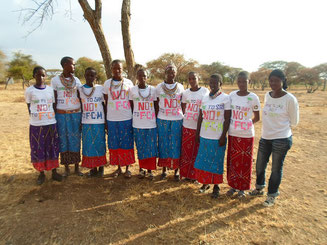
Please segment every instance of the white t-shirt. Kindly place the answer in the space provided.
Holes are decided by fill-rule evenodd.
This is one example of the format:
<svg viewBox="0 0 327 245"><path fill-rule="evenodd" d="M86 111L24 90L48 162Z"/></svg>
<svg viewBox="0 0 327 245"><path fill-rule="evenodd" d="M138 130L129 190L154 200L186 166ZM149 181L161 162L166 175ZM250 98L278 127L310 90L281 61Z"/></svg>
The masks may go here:
<svg viewBox="0 0 327 245"><path fill-rule="evenodd" d="M94 90L93 94L88 97L88 96L85 95L89 95L92 91L92 87L86 86L88 85L84 85L78 88L79 91L82 104L82 124L104 124L105 122L105 116L103 106L102 104L104 100L103 95L103 86L101 85L94 85Z"/></svg>
<svg viewBox="0 0 327 245"><path fill-rule="evenodd" d="M30 104L30 125L35 126L42 126L54 124L56 123L55 114L53 107L53 103L55 102L54 93L53 89L47 85L44 89L38 89L33 86L31 86L26 89L25 93L25 97L26 103Z"/></svg>
<svg viewBox="0 0 327 245"><path fill-rule="evenodd" d="M264 105L262 116L262 138L270 140L273 139L287 138L292 135L291 126L296 126L299 121L299 106L296 97L289 93L279 98L272 98L268 91L265 96L265 100Z"/></svg>
<svg viewBox="0 0 327 245"><path fill-rule="evenodd" d="M57 93L57 109L64 110L75 110L80 109L80 101L78 97L77 96L77 91L78 87L83 86L78 78L74 76L74 78L76 82L76 86L72 89L66 89L64 85L62 83L58 74L57 76L53 77L51 81L51 86ZM66 80L69 81L69 78Z"/></svg>
<svg viewBox="0 0 327 245"><path fill-rule="evenodd" d="M143 89L139 89L137 85L133 87L130 89L129 99L133 101L134 108L133 109L133 127L136 128L141 128L145 129L156 128L156 118L155 114L154 101L157 101L155 88L152 86L148 86L147 88ZM142 96L139 95L139 91ZM143 97L147 99L143 99L142 97ZM147 98L148 95L149 97Z"/></svg>
<svg viewBox="0 0 327 245"><path fill-rule="evenodd" d="M170 84L162 83L158 84L156 88L156 95L158 99L159 97L159 110L158 117L159 119L168 120L179 120L183 119L183 114L181 106L182 93L184 92L184 88L182 84L178 83ZM165 86L169 89L173 89L176 85L177 87L176 93L171 96L166 94L163 89L163 86Z"/></svg>
<svg viewBox="0 0 327 245"><path fill-rule="evenodd" d="M201 107L203 119L201 126L200 136L207 139L219 139L221 135L223 130L224 116L224 110L230 110L230 100L228 94L222 93L214 99L211 99L209 95L205 95L202 100Z"/></svg>
<svg viewBox="0 0 327 245"><path fill-rule="evenodd" d="M197 128L197 124L199 113L200 107L202 100L202 99L205 95L209 94L209 90L206 88L202 87L197 91L192 91L188 89L183 92L182 99L182 103L186 104L183 122L183 126L186 128L192 129L196 129Z"/></svg>
<svg viewBox="0 0 327 245"><path fill-rule="evenodd" d="M260 111L260 103L259 99L257 95L251 92L245 96L241 96L237 95L238 91L234 91L230 93L231 109L231 114L230 125L228 134L232 136L240 137L245 138L251 138L255 136L253 121L252 123L253 111Z"/></svg>
<svg viewBox="0 0 327 245"><path fill-rule="evenodd" d="M110 121L123 121L132 119L132 114L130 106L129 98L129 94L130 90L134 85L133 84L129 79L123 78L123 87L120 86L116 88L113 87L111 90L111 83L112 79L107 80L104 84L104 88L103 93L108 95L107 108L107 120ZM113 80L113 86L117 85L121 82Z"/></svg>

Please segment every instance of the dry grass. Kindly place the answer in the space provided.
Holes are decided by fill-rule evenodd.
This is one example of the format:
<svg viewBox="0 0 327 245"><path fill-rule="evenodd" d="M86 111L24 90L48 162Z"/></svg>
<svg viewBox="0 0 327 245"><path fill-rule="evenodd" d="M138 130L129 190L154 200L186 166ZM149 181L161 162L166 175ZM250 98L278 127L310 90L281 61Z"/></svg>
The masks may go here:
<svg viewBox="0 0 327 245"><path fill-rule="evenodd" d="M327 216L326 165L327 134L325 128L327 117L327 93L321 92L306 94L304 90L293 91L300 103L301 111L301 122L294 132L294 144L286 159L280 197L273 208L264 208L261 204L264 198L247 198L243 201L228 198L223 195L217 200L211 200L210 195L197 193L198 186L187 182L176 183L171 178L166 181L159 181L159 176L152 182L134 177L128 181L123 178L112 179L108 175L115 169L109 166L105 170L105 179L90 179L71 176L62 183L55 183L48 179L42 187L34 185L37 174L30 163L28 136L28 113L23 98L24 93L20 85L11 85L7 91L0 87L0 133L1 137L0 158L0 244L168 244L327 244ZM222 183L222 193L227 192L228 186ZM131 170L135 176L138 168L136 164ZM260 135L260 122L256 127L257 135ZM262 102L264 92L258 92ZM257 148L258 137L256 137L255 152ZM228 93L233 88L225 88Z"/></svg>

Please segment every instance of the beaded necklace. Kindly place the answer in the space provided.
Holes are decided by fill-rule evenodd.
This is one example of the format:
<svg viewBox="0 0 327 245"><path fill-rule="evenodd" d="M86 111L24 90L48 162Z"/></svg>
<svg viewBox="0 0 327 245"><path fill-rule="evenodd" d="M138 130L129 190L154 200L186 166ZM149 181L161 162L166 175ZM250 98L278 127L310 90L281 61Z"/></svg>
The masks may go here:
<svg viewBox="0 0 327 245"><path fill-rule="evenodd" d="M139 95L142 99L143 100L147 101L151 96L151 88L149 88L149 92L148 96L144 96L146 97L142 96L142 95L140 91L140 89L138 86L138 93ZM148 88L147 84L145 89Z"/></svg>
<svg viewBox="0 0 327 245"><path fill-rule="evenodd" d="M218 90L215 94L211 95L211 92L209 95L210 98L213 99L214 99L219 96L222 92Z"/></svg>
<svg viewBox="0 0 327 245"><path fill-rule="evenodd" d="M74 77L75 76L70 75L69 80L69 81L66 80L63 74L64 73L61 73L60 78L61 83L63 84L67 91L68 90L73 90L76 86L76 81Z"/></svg>
<svg viewBox="0 0 327 245"><path fill-rule="evenodd" d="M113 80L112 78L110 85L110 93L113 100L119 99L120 96L123 88L123 79L122 82L121 80L119 84L115 85L113 84ZM111 88L117 88L120 87L120 91L117 97L113 94L112 90L114 90Z"/></svg>
<svg viewBox="0 0 327 245"><path fill-rule="evenodd" d="M88 94L86 93L84 89L86 88L83 86L82 85L82 90L83 94L87 97L91 97L93 94L95 90L95 88L93 85L91 92Z"/></svg>
<svg viewBox="0 0 327 245"><path fill-rule="evenodd" d="M176 94L177 88L178 88L177 83L174 87L174 88L171 89L167 88L165 81L162 85L162 88L165 94L171 97Z"/></svg>

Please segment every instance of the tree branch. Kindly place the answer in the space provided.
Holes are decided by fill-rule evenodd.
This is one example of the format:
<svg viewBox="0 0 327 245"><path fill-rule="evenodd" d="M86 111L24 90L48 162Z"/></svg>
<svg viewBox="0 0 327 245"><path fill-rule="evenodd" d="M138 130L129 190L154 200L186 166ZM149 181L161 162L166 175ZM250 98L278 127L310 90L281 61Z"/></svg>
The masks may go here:
<svg viewBox="0 0 327 245"><path fill-rule="evenodd" d="M100 0L95 0L95 13L97 21L101 21L102 15L102 1Z"/></svg>

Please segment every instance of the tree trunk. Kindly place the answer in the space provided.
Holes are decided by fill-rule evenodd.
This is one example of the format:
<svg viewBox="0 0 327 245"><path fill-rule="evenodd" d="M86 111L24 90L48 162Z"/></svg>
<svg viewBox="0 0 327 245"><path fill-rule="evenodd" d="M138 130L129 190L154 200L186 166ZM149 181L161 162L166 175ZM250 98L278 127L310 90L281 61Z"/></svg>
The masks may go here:
<svg viewBox="0 0 327 245"><path fill-rule="evenodd" d="M112 60L110 51L105 36L103 32L101 21L102 5L102 1L100 0L96 0L95 3L95 10L92 9L89 4L87 0L78 0L84 14L84 17L88 22L94 34L100 50L102 57L104 65L107 78L109 78L112 76L111 71L111 64Z"/></svg>
<svg viewBox="0 0 327 245"><path fill-rule="evenodd" d="M130 28L129 27L131 13L130 15L130 0L123 0L122 4L121 15L121 24L123 41L124 51L127 68L128 78L132 80L134 80L136 71L134 70L135 64L134 55L131 44Z"/></svg>

